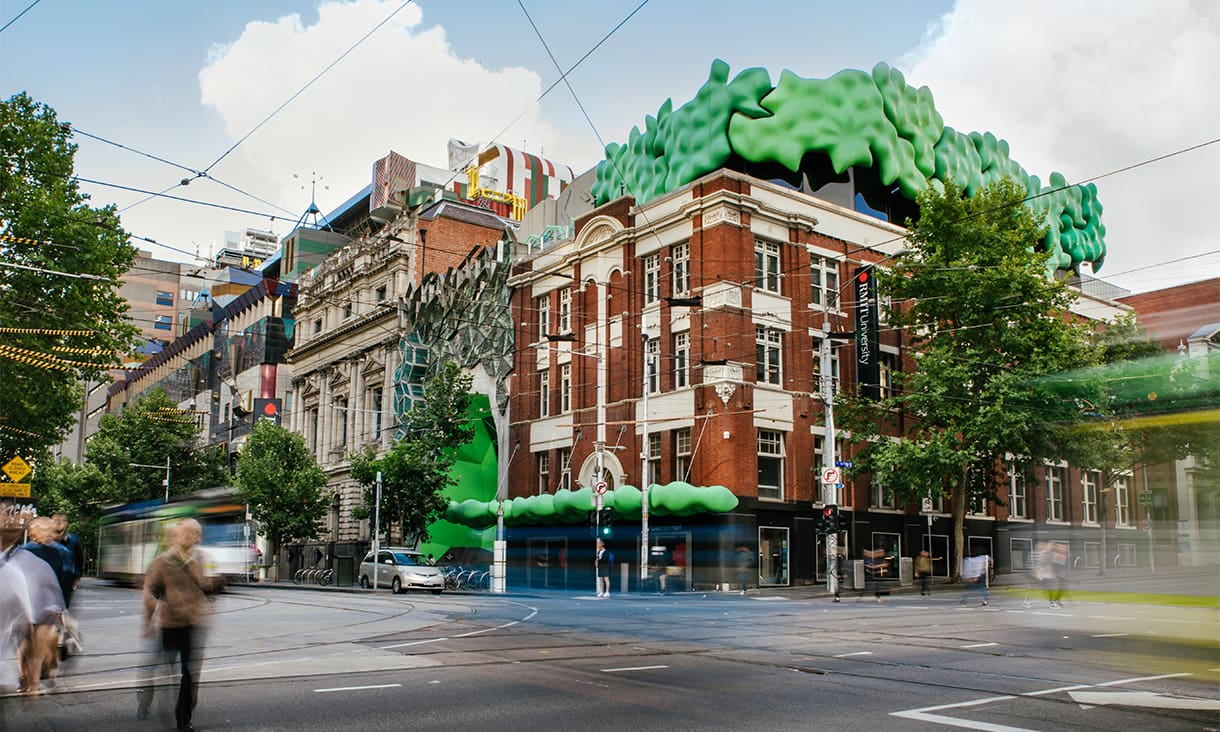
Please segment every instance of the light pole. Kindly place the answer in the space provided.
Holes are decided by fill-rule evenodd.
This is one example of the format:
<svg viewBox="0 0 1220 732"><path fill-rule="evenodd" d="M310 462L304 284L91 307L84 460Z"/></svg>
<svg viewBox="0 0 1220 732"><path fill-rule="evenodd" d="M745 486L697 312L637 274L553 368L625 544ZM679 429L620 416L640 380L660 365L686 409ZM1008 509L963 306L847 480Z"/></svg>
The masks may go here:
<svg viewBox="0 0 1220 732"><path fill-rule="evenodd" d="M380 560L379 553L380 546L379 537L379 519L382 488L382 472L377 470L375 484L375 499L374 516L373 539L373 558L374 568L373 591L377 593L379 578L379 564Z"/></svg>
<svg viewBox="0 0 1220 732"><path fill-rule="evenodd" d="M129 466L156 469L164 469L166 473L163 481L163 485L165 489L165 502L168 503L169 499L170 482L171 468L170 457L168 454L164 466L160 465L149 464L129 463Z"/></svg>

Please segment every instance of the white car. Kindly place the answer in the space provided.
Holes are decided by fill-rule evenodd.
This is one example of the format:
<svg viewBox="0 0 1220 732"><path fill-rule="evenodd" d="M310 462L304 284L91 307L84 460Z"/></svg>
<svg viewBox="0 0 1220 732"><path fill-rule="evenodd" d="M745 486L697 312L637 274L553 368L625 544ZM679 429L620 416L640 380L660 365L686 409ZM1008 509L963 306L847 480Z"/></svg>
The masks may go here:
<svg viewBox="0 0 1220 732"><path fill-rule="evenodd" d="M372 586L376 574L377 587L389 587L394 594L409 589L428 589L434 594L440 594L444 588L444 577L440 569L430 564L418 551L391 547L380 549L377 564L371 551L361 563L359 573L361 587L368 588Z"/></svg>

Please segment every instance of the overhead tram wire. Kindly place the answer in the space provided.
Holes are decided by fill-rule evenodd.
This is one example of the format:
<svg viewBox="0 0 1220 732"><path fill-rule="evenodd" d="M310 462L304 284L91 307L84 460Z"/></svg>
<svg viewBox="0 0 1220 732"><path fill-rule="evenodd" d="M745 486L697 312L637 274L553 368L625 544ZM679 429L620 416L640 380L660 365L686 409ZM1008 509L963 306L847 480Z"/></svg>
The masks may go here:
<svg viewBox="0 0 1220 732"><path fill-rule="evenodd" d="M12 25L21 17L40 2L42 0L33 0L33 2L24 9L1 27L0 28L0 33L1 33Z"/></svg>

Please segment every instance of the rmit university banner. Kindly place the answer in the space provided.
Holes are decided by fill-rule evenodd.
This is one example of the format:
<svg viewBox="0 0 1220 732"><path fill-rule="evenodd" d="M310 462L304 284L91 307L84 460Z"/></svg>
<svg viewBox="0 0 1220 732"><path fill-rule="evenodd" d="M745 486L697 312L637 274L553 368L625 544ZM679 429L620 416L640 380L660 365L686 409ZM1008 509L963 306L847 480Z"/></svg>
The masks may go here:
<svg viewBox="0 0 1220 732"><path fill-rule="evenodd" d="M854 276L855 298L855 325L854 329L856 350L856 373L858 393L865 398L880 399L880 356L878 338L878 302L875 277L871 266L857 268Z"/></svg>

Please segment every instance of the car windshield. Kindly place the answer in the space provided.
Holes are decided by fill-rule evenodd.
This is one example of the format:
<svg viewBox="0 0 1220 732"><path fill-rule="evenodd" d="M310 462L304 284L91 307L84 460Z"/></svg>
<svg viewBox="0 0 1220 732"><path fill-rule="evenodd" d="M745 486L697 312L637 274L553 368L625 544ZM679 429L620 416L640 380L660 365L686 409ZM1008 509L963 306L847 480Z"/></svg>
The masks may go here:
<svg viewBox="0 0 1220 732"><path fill-rule="evenodd" d="M393 554L397 565L417 566L421 566L424 564L419 556L399 552Z"/></svg>

